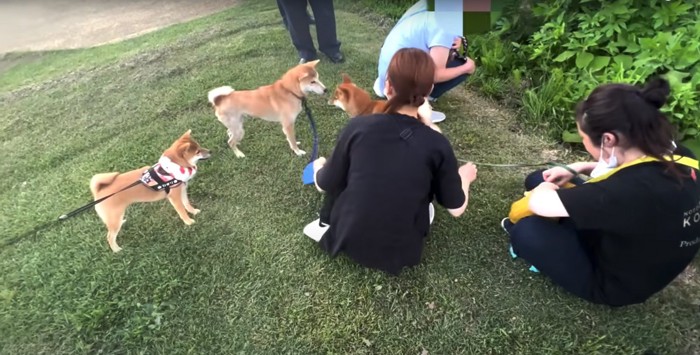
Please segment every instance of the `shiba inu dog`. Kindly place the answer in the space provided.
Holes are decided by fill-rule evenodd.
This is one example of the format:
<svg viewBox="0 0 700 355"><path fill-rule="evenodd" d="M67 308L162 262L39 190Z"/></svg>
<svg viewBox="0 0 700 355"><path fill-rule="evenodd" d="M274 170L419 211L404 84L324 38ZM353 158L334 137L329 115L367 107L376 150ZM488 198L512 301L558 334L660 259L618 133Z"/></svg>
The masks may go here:
<svg viewBox="0 0 700 355"><path fill-rule="evenodd" d="M382 113L386 108L387 100L373 100L369 93L356 85L347 74L342 74L343 80L341 84L337 86L333 94L328 103L340 108L348 114L350 118L362 115L369 115L377 113ZM432 109L427 99L419 108L418 113L421 121L433 129L441 133L441 130L431 120Z"/></svg>
<svg viewBox="0 0 700 355"><path fill-rule="evenodd" d="M267 121L278 122L282 125L282 129L293 152L299 156L306 154L298 145L295 135L294 125L297 117L302 110L302 101L308 93L326 94L326 88L319 79L319 75L315 68L319 60L314 60L294 67L289 70L278 80L274 83L251 90L241 90L235 91L231 86L222 86L209 91L208 96L209 102L215 107L215 114L218 119L228 130L228 143L238 158L246 157L238 147L244 135L243 122L244 116L257 117Z"/></svg>
<svg viewBox="0 0 700 355"><path fill-rule="evenodd" d="M362 89L355 84L347 74L342 74L343 82L337 86L333 94L328 103L337 107L348 113L349 117L352 118L361 115L366 115L383 112L386 107L387 100L373 100L368 92Z"/></svg>
<svg viewBox="0 0 700 355"><path fill-rule="evenodd" d="M95 210L108 229L107 242L114 253L122 250L117 244L116 239L122 225L125 221L124 216L128 206L137 202L153 202L167 198L185 224L190 225L195 222L188 214L196 215L201 211L192 207L187 196L187 183L197 172L197 161L210 158L210 152L199 145L191 136L191 129L180 137L167 149L163 152L157 164L150 167L146 166L123 173L115 172L98 174L93 176L90 181L90 187L94 200L117 193L95 205ZM122 189L138 181L142 183L121 191Z"/></svg>

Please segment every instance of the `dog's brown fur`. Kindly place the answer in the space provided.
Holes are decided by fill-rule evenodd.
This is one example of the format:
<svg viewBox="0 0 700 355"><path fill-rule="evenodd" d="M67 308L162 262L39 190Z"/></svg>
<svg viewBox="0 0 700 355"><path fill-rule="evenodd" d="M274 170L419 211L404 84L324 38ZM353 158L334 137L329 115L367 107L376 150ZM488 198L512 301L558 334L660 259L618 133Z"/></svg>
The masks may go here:
<svg viewBox="0 0 700 355"><path fill-rule="evenodd" d="M179 185L171 188L169 194L163 191L155 191L143 184L137 185L120 192L95 205L96 212L108 229L107 240L109 245L113 252L117 252L121 250L116 241L117 235L125 221L124 215L128 206L137 202L153 202L167 198L175 209L180 217L188 226L196 222L187 214L197 215L201 210L193 208L188 199L186 182ZM90 188L95 200L116 192L140 179L142 175L151 166L146 166L123 173L115 172L98 174L91 177ZM172 144L163 154L182 167L196 167L197 160L209 158L210 154L208 150L201 147L191 136L191 130L189 130Z"/></svg>
<svg viewBox="0 0 700 355"><path fill-rule="evenodd" d="M362 89L355 84L347 74L342 74L343 80L336 88L333 95L328 102L330 104L340 108L348 114L350 118L362 115L366 115L385 112L387 100L373 100L370 95L366 90ZM439 127L432 122L430 118L432 110L427 99L418 111L420 120L426 125L438 132L442 133Z"/></svg>
<svg viewBox="0 0 700 355"><path fill-rule="evenodd" d="M227 127L229 136L228 143L237 157L245 157L238 147L244 135L243 122L243 116L250 116L273 122L279 122L290 146L294 153L300 156L306 153L298 147L295 135L294 126L297 116L302 110L301 99L311 92L318 94L324 94L326 89L319 79L315 66L320 61L316 60L298 65L289 70L278 80L274 83L251 90L234 91L231 87L225 86L211 90L208 95L210 103L215 107L215 114L219 121Z"/></svg>
<svg viewBox="0 0 700 355"><path fill-rule="evenodd" d="M334 105L344 110L352 118L357 116L383 112L386 108L387 100L373 100L368 92L358 87L347 74L342 74L343 82L336 87L333 95L328 102L330 105Z"/></svg>

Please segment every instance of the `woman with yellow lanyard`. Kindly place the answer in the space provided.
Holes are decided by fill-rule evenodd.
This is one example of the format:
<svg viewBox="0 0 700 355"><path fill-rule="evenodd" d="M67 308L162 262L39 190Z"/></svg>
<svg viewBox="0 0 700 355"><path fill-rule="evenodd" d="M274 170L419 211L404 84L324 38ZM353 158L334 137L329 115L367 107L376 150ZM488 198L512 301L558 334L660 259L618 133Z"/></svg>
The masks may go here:
<svg viewBox="0 0 700 355"><path fill-rule="evenodd" d="M697 180L698 162L690 151L673 143L672 126L660 111L670 92L668 83L662 79L654 79L642 89L627 84L607 84L597 87L576 109L576 122L586 150L597 162L582 162L532 173L526 180L526 196L512 205L508 218L503 220L502 225L511 238L511 256L523 258L532 265L531 270L541 272L570 293L594 303L618 306L641 303L664 288L690 264L700 248L700 185ZM578 173L592 176L590 180L573 179Z"/></svg>

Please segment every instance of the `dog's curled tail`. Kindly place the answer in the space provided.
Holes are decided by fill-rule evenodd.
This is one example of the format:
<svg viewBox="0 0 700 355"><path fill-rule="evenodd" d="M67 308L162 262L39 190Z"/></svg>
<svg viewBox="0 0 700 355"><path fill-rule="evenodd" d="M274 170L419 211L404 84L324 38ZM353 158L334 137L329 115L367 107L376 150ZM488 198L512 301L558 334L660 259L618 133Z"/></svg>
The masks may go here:
<svg viewBox="0 0 700 355"><path fill-rule="evenodd" d="M90 181L90 189L94 197L98 196L97 195L103 187L109 185L114 182L114 181L119 174L118 172L107 173L97 174L92 177Z"/></svg>
<svg viewBox="0 0 700 355"><path fill-rule="evenodd" d="M227 86L223 86L210 90L208 94L208 99L211 104L215 106L219 104L218 103L221 97L228 95L234 91L233 87Z"/></svg>

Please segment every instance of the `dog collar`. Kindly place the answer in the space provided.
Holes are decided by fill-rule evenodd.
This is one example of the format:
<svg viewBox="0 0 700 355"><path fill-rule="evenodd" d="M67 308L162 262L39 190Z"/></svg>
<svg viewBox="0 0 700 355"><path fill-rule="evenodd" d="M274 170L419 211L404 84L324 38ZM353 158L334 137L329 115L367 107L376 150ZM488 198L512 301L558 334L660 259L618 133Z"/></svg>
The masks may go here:
<svg viewBox="0 0 700 355"><path fill-rule="evenodd" d="M285 88L286 92L287 91L295 97L301 101L302 101L305 99L305 95L304 97L302 92L302 96L298 96L297 94L290 90Z"/></svg>

